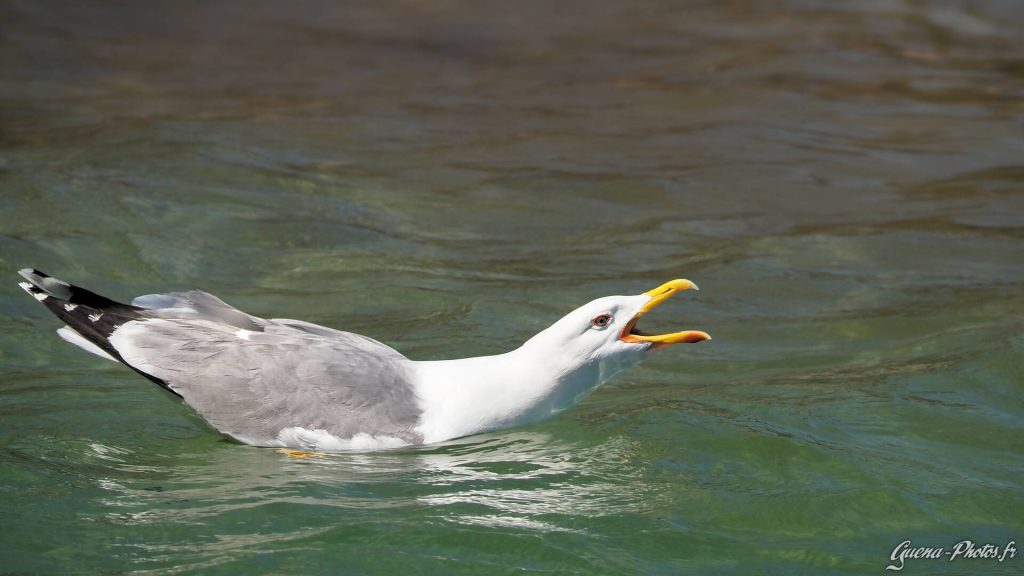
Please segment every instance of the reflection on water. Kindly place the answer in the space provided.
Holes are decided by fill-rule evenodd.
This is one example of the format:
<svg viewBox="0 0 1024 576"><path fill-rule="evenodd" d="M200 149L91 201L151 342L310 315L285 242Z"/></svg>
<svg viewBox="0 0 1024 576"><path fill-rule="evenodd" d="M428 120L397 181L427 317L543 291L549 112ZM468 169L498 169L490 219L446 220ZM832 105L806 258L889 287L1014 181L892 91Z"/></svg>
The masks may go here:
<svg viewBox="0 0 1024 576"><path fill-rule="evenodd" d="M78 465L103 462L109 468L93 477L98 490L91 505L96 513L82 515L83 521L149 533L165 533L157 542L148 538L120 543L121 553L138 559L140 569L157 573L174 572L157 567L167 562L196 571L222 564L235 555L270 549L279 552L316 546L315 541L375 525L390 525L398 518L419 523L545 533L557 532L587 534L586 519L650 513L666 487L648 482L636 464L635 443L618 436L597 445L584 445L558 439L544 432L517 431L506 434L476 437L429 448L379 453L322 453L310 458L295 459L281 452L223 443L212 451L166 457L138 454L123 448L93 442L82 446Z"/></svg>
<svg viewBox="0 0 1024 576"><path fill-rule="evenodd" d="M537 519L547 517L592 517L645 511L655 504L657 487L644 486L640 471L628 464L630 453L637 449L625 438L611 438L599 445L577 446L545 436L520 432L507 435L468 451L434 453L417 458L427 476L423 480L438 488L436 492L419 498L420 502L433 506L453 508L456 521L501 526L531 526L536 529L562 529L557 526ZM459 514L460 509L477 510L490 513L484 516Z"/></svg>
<svg viewBox="0 0 1024 576"><path fill-rule="evenodd" d="M498 436L483 436L418 450L368 453L321 453L299 459L278 451L225 446L213 452L193 455L172 467L134 464L138 457L127 450L95 443L89 444L78 465L100 461L121 474L121 479L98 478L99 487L111 493L103 504L119 508L146 507L140 516L113 511L109 519L127 522L200 522L205 518L251 507L281 504L315 504L362 510L414 506L442 507L468 504L511 519L555 514L585 516L614 514L650 506L650 495L636 485L638 471L628 466L630 443L622 438L612 438L597 446L578 446L541 433L516 431ZM140 485L135 477L164 478L157 485ZM462 521L457 513L450 518Z"/></svg>

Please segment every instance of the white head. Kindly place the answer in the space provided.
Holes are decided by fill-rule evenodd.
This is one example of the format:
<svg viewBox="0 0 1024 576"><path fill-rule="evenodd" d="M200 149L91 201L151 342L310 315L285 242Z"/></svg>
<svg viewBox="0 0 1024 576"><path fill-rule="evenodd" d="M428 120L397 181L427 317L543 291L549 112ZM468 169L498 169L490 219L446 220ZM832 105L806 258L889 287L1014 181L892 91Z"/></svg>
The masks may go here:
<svg viewBox="0 0 1024 576"><path fill-rule="evenodd" d="M687 331L657 335L648 334L636 329L637 320L676 292L697 287L689 280L674 280L641 295L604 297L581 306L532 338L516 350L506 354L454 360L415 363L417 391L424 408L419 429L427 443L483 431L541 421L567 408L616 373L640 361L648 350L682 342L697 342L711 338L702 331Z"/></svg>
<svg viewBox="0 0 1024 576"><path fill-rule="evenodd" d="M557 369L566 374L578 371L590 372L591 379L581 374L583 380L594 379L592 386L596 386L616 373L639 362L649 350L677 343L693 343L711 339L705 332L692 330L656 335L641 332L636 326L640 318L679 291L698 288L690 280L676 279L642 294L631 296L609 296L592 301L576 309L525 343L522 349L536 352L537 356L549 358L557 364Z"/></svg>

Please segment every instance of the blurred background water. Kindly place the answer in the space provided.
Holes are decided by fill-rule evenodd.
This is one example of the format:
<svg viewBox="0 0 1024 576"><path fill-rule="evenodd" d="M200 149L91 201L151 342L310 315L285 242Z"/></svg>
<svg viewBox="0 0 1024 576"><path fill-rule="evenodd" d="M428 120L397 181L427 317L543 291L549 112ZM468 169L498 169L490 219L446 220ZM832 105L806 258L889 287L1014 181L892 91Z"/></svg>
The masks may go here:
<svg viewBox="0 0 1024 576"><path fill-rule="evenodd" d="M453 1L88 3L26 1L0 3L0 508L0 572L16 574L461 574L529 572L593 574L882 574L897 543L949 548L961 540L1024 547L1024 320L1024 5L1017 1L457 2ZM168 289L203 288L256 315L299 318L370 335L419 360L507 351L579 303L607 294L638 293L674 277L688 277L703 288L662 306L647 327L706 329L715 341L660 351L551 423L421 449L300 459L226 442L163 392L124 368L99 361L57 340L57 321L16 287L16 269L32 265L118 299ZM1019 574L1024 560L909 560L904 574Z"/></svg>

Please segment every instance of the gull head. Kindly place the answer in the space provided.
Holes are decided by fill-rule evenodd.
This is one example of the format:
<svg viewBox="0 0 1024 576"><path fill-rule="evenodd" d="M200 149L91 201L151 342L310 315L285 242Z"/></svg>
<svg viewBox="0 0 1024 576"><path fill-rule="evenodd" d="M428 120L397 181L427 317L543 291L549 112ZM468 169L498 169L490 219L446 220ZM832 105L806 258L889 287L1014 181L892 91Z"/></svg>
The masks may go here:
<svg viewBox="0 0 1024 576"><path fill-rule="evenodd" d="M565 371L578 367L593 366L599 368L598 380L603 381L615 373L640 361L648 351L680 343L694 343L712 339L707 333L697 330L685 330L676 332L653 334L640 329L637 325L643 317L678 292L698 288L692 281L677 278L642 294L627 296L608 296L590 302L571 312L527 342L523 347L547 351L547 355L565 360Z"/></svg>
<svg viewBox="0 0 1024 576"><path fill-rule="evenodd" d="M694 330L655 334L640 329L638 325L645 316L676 293L697 287L689 280L673 280L647 292L630 296L609 296L592 301L572 311L513 351L505 354L453 360L413 363L425 413L418 428L427 443L486 431L542 421L568 408L617 373L641 361L649 351L679 343L693 343L711 339L705 332Z"/></svg>

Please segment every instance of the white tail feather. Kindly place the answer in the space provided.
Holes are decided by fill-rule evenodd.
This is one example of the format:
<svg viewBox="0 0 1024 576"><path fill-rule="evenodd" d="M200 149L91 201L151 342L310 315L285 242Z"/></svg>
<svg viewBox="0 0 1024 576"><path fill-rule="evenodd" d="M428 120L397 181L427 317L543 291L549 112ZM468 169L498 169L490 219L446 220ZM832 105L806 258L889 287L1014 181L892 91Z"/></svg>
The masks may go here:
<svg viewBox="0 0 1024 576"><path fill-rule="evenodd" d="M57 334L66 341L79 347L88 352L105 359L116 362L118 361L94 343L88 340L83 336L68 326L65 326L57 330Z"/></svg>

